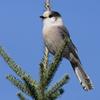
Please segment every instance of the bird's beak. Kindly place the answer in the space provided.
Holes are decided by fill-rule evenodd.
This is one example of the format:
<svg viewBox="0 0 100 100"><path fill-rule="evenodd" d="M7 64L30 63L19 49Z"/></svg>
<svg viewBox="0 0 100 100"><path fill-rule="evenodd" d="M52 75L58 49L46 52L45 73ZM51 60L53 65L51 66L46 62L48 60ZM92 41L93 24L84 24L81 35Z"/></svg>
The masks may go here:
<svg viewBox="0 0 100 100"><path fill-rule="evenodd" d="M45 19L47 17L41 16L40 17L41 19Z"/></svg>

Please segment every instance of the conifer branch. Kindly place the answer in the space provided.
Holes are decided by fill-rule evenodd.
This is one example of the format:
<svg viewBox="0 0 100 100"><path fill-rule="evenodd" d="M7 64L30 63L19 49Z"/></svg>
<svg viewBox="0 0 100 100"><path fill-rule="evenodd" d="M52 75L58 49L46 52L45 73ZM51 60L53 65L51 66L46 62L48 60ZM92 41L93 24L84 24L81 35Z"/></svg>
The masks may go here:
<svg viewBox="0 0 100 100"><path fill-rule="evenodd" d="M30 77L30 74L29 76L26 72L21 69L21 66L17 65L13 59L4 51L2 47L0 47L0 55L9 66L19 77L23 78L23 76L26 76Z"/></svg>
<svg viewBox="0 0 100 100"><path fill-rule="evenodd" d="M46 79L46 75L48 70L48 60L49 52L47 48L45 47L44 57L43 58L40 64L40 82L39 86L40 90L41 93L43 98L42 99L44 100L45 96L45 92L44 94L45 89L44 86L45 88L44 83L45 81L44 80Z"/></svg>
<svg viewBox="0 0 100 100"><path fill-rule="evenodd" d="M18 98L21 100L29 100L25 98L21 92L19 93L17 93Z"/></svg>
<svg viewBox="0 0 100 100"><path fill-rule="evenodd" d="M45 0L45 6L44 4L45 9L50 11L51 9L50 0Z"/></svg>
<svg viewBox="0 0 100 100"><path fill-rule="evenodd" d="M26 85L21 81L14 76L13 75L9 75L5 77L15 86L19 89L26 94L30 96L30 94L27 88L26 89Z"/></svg>
<svg viewBox="0 0 100 100"><path fill-rule="evenodd" d="M44 67L44 69L47 69L48 67L48 60L49 52L46 46L45 48L44 57L43 58L43 62L42 60Z"/></svg>
<svg viewBox="0 0 100 100"><path fill-rule="evenodd" d="M9 56L8 55L3 49L4 48L0 47L0 55L9 66L22 80L24 76L28 77L31 81L34 81L34 85L36 83L31 77L31 76L27 74L24 70L22 70L21 66L18 65L14 62L16 61L12 61L14 60Z"/></svg>
<svg viewBox="0 0 100 100"><path fill-rule="evenodd" d="M44 80L46 76L46 73L48 69L48 60L49 52L47 48L45 47L44 57L43 57L41 62L40 65L40 83L41 85Z"/></svg>
<svg viewBox="0 0 100 100"><path fill-rule="evenodd" d="M40 81L39 85L40 91L42 95L43 99L45 95L45 92L44 94L45 89L44 86L45 88L44 83L44 82L46 75L45 77L47 69L48 68L45 68L43 63L41 61L40 66Z"/></svg>
<svg viewBox="0 0 100 100"><path fill-rule="evenodd" d="M64 85L68 82L69 78L69 77L70 76L66 75L58 82L47 92L49 98L52 94L53 94L57 92L57 90L58 92L60 88L64 86L62 85Z"/></svg>
<svg viewBox="0 0 100 100"><path fill-rule="evenodd" d="M60 89L59 90L52 94L47 96L49 99L50 100L55 100L64 93L64 90L62 88Z"/></svg>
<svg viewBox="0 0 100 100"><path fill-rule="evenodd" d="M28 90L32 98L36 100L40 100L38 99L39 95L38 97L38 92L39 92L35 84L34 85L34 81L32 81L29 79L27 78L29 77L23 77L23 79Z"/></svg>

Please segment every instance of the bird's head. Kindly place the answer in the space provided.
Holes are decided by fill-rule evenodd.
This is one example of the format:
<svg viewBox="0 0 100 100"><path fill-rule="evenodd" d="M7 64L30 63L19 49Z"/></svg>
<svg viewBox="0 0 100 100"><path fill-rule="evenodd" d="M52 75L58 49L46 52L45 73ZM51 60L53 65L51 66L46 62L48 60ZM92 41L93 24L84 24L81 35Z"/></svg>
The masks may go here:
<svg viewBox="0 0 100 100"><path fill-rule="evenodd" d="M45 11L42 16L39 17L42 18L44 25L62 25L63 23L61 16L58 12L54 11Z"/></svg>

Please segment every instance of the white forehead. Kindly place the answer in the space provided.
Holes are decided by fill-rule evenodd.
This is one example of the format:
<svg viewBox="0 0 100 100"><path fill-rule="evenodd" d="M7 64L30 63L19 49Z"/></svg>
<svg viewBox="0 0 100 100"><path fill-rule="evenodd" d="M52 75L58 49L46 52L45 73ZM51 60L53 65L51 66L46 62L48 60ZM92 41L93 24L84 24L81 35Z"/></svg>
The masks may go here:
<svg viewBox="0 0 100 100"><path fill-rule="evenodd" d="M51 11L45 11L43 14L43 16L48 17L51 13Z"/></svg>

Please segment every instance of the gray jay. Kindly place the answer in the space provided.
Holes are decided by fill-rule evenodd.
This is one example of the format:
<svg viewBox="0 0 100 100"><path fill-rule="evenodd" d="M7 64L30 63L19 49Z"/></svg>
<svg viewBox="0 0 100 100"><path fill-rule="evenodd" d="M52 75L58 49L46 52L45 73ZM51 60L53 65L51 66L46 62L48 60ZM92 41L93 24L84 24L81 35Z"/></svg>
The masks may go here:
<svg viewBox="0 0 100 100"><path fill-rule="evenodd" d="M48 48L49 52L53 54L54 55L57 51L62 46L64 42L64 40L65 36L68 40L69 41L65 49L64 48L63 57L68 59L69 60L74 71L77 77L80 82L81 86L82 84L83 89L87 91L92 89L92 87L93 89L92 84L89 78L89 77L85 72L82 67L82 66L81 62L77 53L77 50L71 39L68 31L64 24L61 16L58 12L54 11L45 11L42 16L39 16L42 18L43 22L43 35L45 46Z"/></svg>

